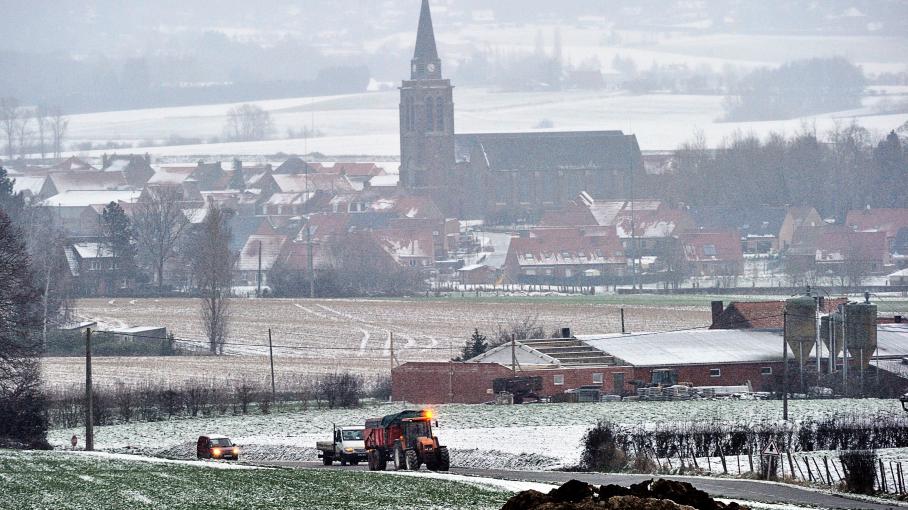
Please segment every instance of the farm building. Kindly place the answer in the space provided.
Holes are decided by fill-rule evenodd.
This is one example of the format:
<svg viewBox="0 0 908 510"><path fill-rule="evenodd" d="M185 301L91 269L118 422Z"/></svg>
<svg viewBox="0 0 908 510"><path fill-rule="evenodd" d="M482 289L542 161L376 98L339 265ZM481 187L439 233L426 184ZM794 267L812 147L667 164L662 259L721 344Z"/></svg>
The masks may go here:
<svg viewBox="0 0 908 510"><path fill-rule="evenodd" d="M483 403L494 399L496 380L518 377L540 378L542 384L537 395L551 397L582 386L598 386L603 394L632 395L637 386L653 383L667 384L688 383L694 386L729 386L748 385L755 391L770 391L778 386L783 365L783 340L780 330L746 330L694 330L659 333L580 335L568 338L525 340L500 346L466 362L408 362L392 370L392 399L422 404L455 403ZM908 353L908 326L901 324L879 326L877 361L897 360ZM795 356L789 347L789 359Z"/></svg>

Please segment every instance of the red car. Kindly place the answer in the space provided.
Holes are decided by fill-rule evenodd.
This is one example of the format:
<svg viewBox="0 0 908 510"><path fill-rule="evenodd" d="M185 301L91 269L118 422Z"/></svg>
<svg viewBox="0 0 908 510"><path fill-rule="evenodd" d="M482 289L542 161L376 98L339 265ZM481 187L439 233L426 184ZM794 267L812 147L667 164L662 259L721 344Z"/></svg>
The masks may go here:
<svg viewBox="0 0 908 510"><path fill-rule="evenodd" d="M198 438L197 445L197 459L212 459L239 460L239 447L233 444L229 438L217 435L203 435Z"/></svg>

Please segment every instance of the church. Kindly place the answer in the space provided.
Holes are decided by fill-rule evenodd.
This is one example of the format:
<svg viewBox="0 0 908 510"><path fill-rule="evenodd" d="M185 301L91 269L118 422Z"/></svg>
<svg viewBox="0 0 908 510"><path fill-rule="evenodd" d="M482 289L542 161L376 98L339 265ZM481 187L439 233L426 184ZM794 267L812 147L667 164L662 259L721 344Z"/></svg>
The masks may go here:
<svg viewBox="0 0 908 510"><path fill-rule="evenodd" d="M447 216L465 219L485 219L492 223L531 222L539 218L543 211L562 207L584 191L598 199L631 198L634 192L634 181L642 182L644 171L640 150L635 136L616 131L598 131L497 133L455 134L453 88L450 80L443 77L442 62L438 55L428 0L422 0L417 37L408 80L403 80L400 89L400 186L411 193L431 195Z"/></svg>

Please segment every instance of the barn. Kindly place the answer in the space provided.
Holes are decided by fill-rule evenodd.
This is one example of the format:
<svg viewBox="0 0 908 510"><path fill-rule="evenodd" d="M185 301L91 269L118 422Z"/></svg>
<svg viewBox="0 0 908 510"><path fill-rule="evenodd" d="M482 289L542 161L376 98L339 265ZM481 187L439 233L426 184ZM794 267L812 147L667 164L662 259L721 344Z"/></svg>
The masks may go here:
<svg viewBox="0 0 908 510"><path fill-rule="evenodd" d="M409 362L392 369L392 396L394 400L423 404L488 402L495 399L495 380L516 377L537 377L541 379L540 396L551 397L582 386L598 386L603 394L632 395L638 386L653 383L671 384L686 383L695 386L749 386L754 391L771 391L779 387L783 365L783 348L788 350L789 359L794 359L791 349L784 345L781 331L752 329L742 330L711 329L653 333L583 335L518 341L499 346L466 362ZM899 362L908 352L908 325L891 324L879 327L877 361Z"/></svg>

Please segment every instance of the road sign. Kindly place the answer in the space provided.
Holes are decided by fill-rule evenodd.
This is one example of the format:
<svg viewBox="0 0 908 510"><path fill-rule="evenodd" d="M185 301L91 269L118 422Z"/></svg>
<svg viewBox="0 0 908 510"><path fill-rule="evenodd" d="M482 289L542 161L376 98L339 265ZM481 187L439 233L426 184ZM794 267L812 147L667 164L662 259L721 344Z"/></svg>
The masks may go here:
<svg viewBox="0 0 908 510"><path fill-rule="evenodd" d="M766 456L780 456L781 452L778 448L774 439L771 439L767 445L766 445L761 452L761 455Z"/></svg>

